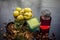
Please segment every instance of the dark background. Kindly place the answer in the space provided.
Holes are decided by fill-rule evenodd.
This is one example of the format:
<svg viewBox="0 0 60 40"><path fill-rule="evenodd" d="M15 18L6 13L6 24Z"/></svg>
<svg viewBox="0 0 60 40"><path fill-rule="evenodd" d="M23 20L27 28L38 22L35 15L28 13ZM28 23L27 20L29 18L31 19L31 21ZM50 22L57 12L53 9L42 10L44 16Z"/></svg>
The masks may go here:
<svg viewBox="0 0 60 40"><path fill-rule="evenodd" d="M39 18L41 14L41 10L47 9L51 11L52 20L51 23L50 36L52 32L53 33L54 32L56 36L57 39L55 40L60 40L60 0L0 0L0 28L3 27L4 27L4 23L7 23L14 20L13 17L13 15L12 15L15 8L18 7L25 8L26 7L30 7L33 11L33 15L39 19ZM5 33L5 30L4 31ZM0 31L0 33L1 33L1 32ZM2 39L2 38L1 37L1 39Z"/></svg>

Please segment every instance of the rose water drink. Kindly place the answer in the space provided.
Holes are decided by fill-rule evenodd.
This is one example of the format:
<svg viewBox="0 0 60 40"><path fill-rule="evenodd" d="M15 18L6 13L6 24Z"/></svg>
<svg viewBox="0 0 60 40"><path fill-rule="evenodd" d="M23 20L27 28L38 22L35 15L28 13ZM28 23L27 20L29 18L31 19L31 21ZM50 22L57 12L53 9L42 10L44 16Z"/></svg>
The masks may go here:
<svg viewBox="0 0 60 40"><path fill-rule="evenodd" d="M40 28L40 32L45 33L49 33L49 32L51 21L50 11L49 13L48 10L46 10L42 12L43 14L44 15L40 16L40 23L41 21Z"/></svg>

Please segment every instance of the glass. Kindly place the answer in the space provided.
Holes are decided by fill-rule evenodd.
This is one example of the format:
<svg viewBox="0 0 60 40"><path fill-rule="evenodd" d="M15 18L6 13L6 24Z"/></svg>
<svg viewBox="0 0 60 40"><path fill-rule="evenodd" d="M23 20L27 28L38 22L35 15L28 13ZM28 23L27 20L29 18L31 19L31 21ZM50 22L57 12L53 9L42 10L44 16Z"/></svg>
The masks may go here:
<svg viewBox="0 0 60 40"><path fill-rule="evenodd" d="M42 15L40 16L40 20L41 24L40 27L40 31L45 33L48 32L49 33L50 26L51 22L51 14L50 10L46 9L41 11Z"/></svg>

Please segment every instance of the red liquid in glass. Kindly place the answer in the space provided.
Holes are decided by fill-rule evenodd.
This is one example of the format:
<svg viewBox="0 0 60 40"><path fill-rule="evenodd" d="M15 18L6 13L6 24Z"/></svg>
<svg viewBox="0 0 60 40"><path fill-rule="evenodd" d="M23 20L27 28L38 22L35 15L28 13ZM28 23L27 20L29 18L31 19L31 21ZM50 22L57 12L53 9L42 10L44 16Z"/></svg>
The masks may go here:
<svg viewBox="0 0 60 40"><path fill-rule="evenodd" d="M50 19L46 20L42 19L42 17L40 17L40 23L41 21L40 27L40 31L43 32L49 32L51 20L51 16Z"/></svg>

